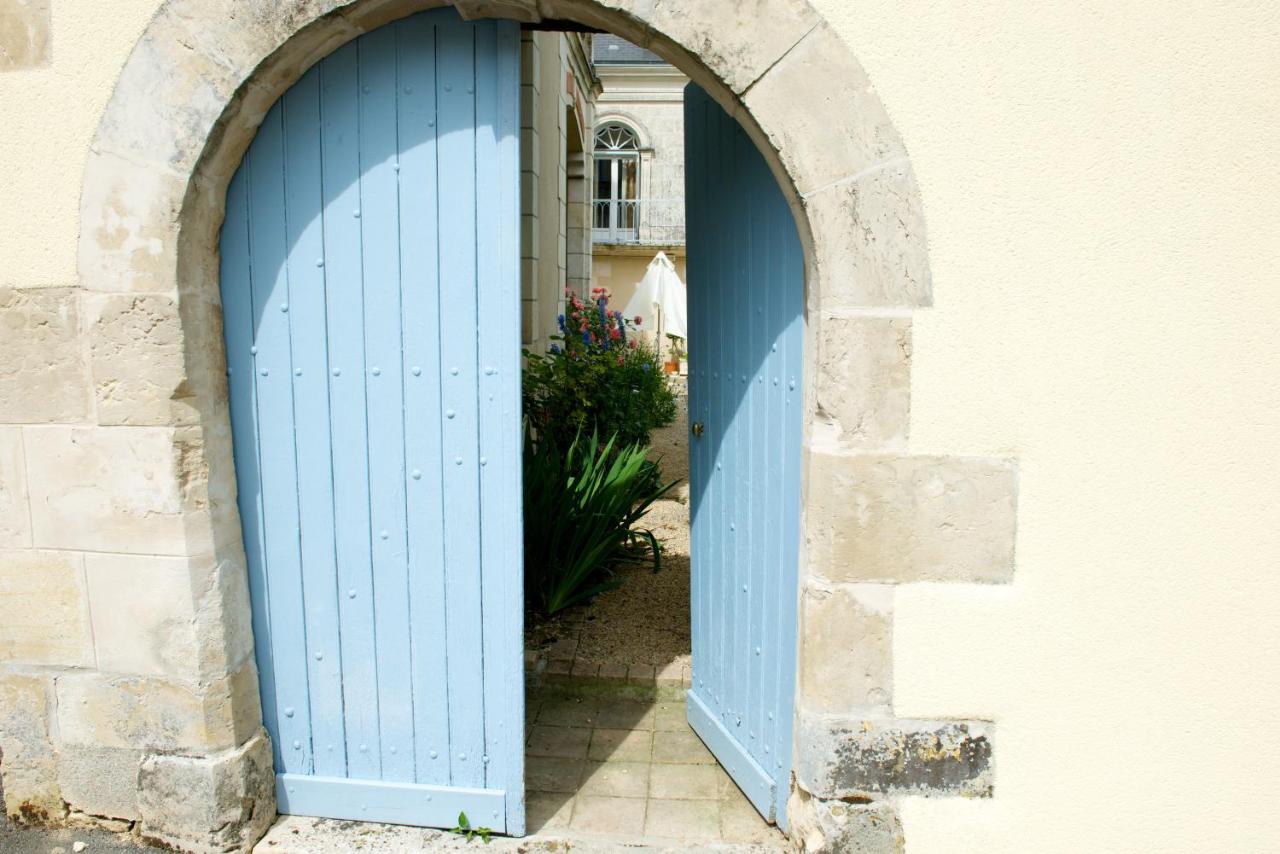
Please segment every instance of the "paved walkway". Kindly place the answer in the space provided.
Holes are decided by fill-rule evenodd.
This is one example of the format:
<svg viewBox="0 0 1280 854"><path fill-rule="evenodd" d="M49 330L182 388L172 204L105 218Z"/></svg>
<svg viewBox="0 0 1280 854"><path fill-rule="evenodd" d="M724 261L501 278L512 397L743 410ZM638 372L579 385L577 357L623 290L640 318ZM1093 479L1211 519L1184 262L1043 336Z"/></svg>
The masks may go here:
<svg viewBox="0 0 1280 854"><path fill-rule="evenodd" d="M530 833L560 832L690 842L714 842L783 844L783 835L763 821L686 723L683 701L655 701L530 696L526 776L528 818Z"/></svg>

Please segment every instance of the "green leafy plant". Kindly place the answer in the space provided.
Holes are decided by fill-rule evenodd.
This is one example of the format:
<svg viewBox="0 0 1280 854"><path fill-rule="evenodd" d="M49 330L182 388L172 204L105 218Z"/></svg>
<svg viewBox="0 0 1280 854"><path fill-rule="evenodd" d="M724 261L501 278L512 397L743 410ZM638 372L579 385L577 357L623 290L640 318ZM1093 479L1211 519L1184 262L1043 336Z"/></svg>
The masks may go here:
<svg viewBox="0 0 1280 854"><path fill-rule="evenodd" d="M473 828L464 812L460 812L458 818L458 825L449 832L464 836L469 843L471 841L478 836L486 845L490 843L490 839L493 832L491 828L483 826Z"/></svg>
<svg viewBox="0 0 1280 854"><path fill-rule="evenodd" d="M629 320L609 308L609 292L604 289L594 289L590 303L566 289L566 313L559 318L561 334L545 355L527 352L523 380L523 409L538 437L552 439L562 448L567 448L580 432L585 435L595 431L602 437L617 436L619 446L637 442L647 445L653 429L672 423L676 414L676 400L653 347L637 337L639 318Z"/></svg>
<svg viewBox="0 0 1280 854"><path fill-rule="evenodd" d="M622 584L613 569L620 562L652 562L655 573L661 568L661 546L652 532L635 526L653 502L673 487L675 482L662 484L658 466L646 458L646 446L639 441L621 442L616 434L601 444L597 433L576 435L565 450L551 438L534 436L526 420L524 462L524 528L526 595L533 605L549 615Z"/></svg>

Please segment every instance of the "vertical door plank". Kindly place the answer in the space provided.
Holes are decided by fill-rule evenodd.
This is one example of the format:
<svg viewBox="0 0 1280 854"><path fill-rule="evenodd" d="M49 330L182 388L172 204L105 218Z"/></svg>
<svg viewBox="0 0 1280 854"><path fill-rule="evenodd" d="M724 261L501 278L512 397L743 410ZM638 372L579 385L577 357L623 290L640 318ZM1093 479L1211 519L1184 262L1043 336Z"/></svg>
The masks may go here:
<svg viewBox="0 0 1280 854"><path fill-rule="evenodd" d="M292 367L288 313L288 240L283 216L285 170L282 105L277 103L265 118L249 160L249 200L252 235L251 251L257 408L265 540L264 564L271 569L267 575L268 596L271 604L272 650L278 702L283 708L283 717L279 718L282 766L288 772L311 773L311 740L306 657L308 653L303 610L296 459L293 429Z"/></svg>
<svg viewBox="0 0 1280 854"><path fill-rule="evenodd" d="M691 575L690 580L691 597L690 610L691 620L692 684L696 687L704 683L706 677L702 646L706 623L705 619L706 595L702 588L705 573L696 570L701 565L706 533L703 521L706 442L692 434L693 424L705 421L703 406L703 391L707 360L702 344L711 340L705 329L705 288L688 290L689 305L687 315L691 342L698 342L689 352L688 404L690 432L688 436L689 455ZM702 159L704 149L701 138L702 124L700 111L686 109L684 118L686 142L685 198L687 228L691 230L700 218L701 189L692 186L705 168ZM686 257L686 278L690 281L701 280L700 257Z"/></svg>
<svg viewBox="0 0 1280 854"><path fill-rule="evenodd" d="M358 43L360 62L360 205L346 215L360 220L365 308L365 381L367 389L368 452L373 582L382 780L410 783L414 778L413 712L409 639L406 540L399 236L396 118L396 27L382 27L364 36Z"/></svg>
<svg viewBox="0 0 1280 854"><path fill-rule="evenodd" d="M477 284L483 313L479 323L479 430L481 557L484 625L485 785L509 791L506 820L510 832L523 832L523 646L521 582L512 569L522 566L520 495L520 316L510 308L519 305L519 246L518 151L519 31L512 22L487 22L487 26L476 26L476 196L481 201L477 231Z"/></svg>
<svg viewBox="0 0 1280 854"><path fill-rule="evenodd" d="M221 242L221 287L234 458L237 475L237 499L244 540L252 609L252 620L264 723L271 737L276 767L282 767L279 709L276 697L268 589L265 572L263 515L258 448L253 349L254 319L252 297L248 184L248 168L242 164L230 184Z"/></svg>
<svg viewBox="0 0 1280 854"><path fill-rule="evenodd" d="M720 589L716 607L721 639L721 665L715 693L716 709L723 722L733 683L733 625L731 604L734 600L735 547L729 533L736 480L733 425L735 414L732 403L733 355L737 335L735 310L739 298L731 298L725 285L726 278L733 279L738 271L739 253L731 249L727 217L717 216L713 263L724 264L730 276L716 275L717 289L715 297L720 321L717 339L720 360L717 380L715 384L719 413L717 418L720 449L717 457L716 498L719 510L719 528L716 533ZM719 177L715 189L726 194L721 203L731 207L737 203L732 194L738 178L729 157L722 156L715 162ZM732 136L723 122L717 122L717 151L724 153L731 152Z"/></svg>
<svg viewBox="0 0 1280 854"><path fill-rule="evenodd" d="M320 139L320 71L314 68L283 97L284 122L285 194L284 214L289 250L287 265L289 289L288 317L292 347L293 424L297 454L302 585L304 620L310 653L307 657L315 773L327 776L344 776L346 770L334 533L324 269L313 262L324 254L322 214L323 209Z"/></svg>
<svg viewBox="0 0 1280 854"><path fill-rule="evenodd" d="M404 325L405 439L407 494L411 677L416 730L415 755L417 782L439 785L449 784L449 711L446 674L445 547L441 455L440 305L439 301L435 70L436 62L436 34L433 22L420 15L400 23L399 79L399 182L402 319Z"/></svg>
<svg viewBox="0 0 1280 854"><path fill-rule="evenodd" d="M440 231L442 392L445 508L447 644L451 732L451 780L454 785L479 786L483 785L484 718L479 519L477 384L476 355L478 320L476 297L476 243L474 41L471 28L463 22L444 20L439 27L437 78Z"/></svg>
<svg viewBox="0 0 1280 854"><path fill-rule="evenodd" d="M780 348L787 356L783 426L784 432L785 466L780 493L780 527L784 540L779 571L781 588L779 598L779 668L777 708L779 717L773 747L777 759L772 767L779 781L786 780L790 772L792 756L792 713L795 695L799 585L797 564L800 545L800 524L801 440L803 428L803 397L804 298L802 289L804 262L803 255L789 210L778 215L786 220L788 229L780 232L790 238L779 247L784 256L785 280L798 283L785 290L789 298L780 316L787 319L783 334L785 344ZM779 785L778 824L787 830L784 787ZM775 205L785 208L785 201L779 198Z"/></svg>
<svg viewBox="0 0 1280 854"><path fill-rule="evenodd" d="M371 571L369 503L370 488L366 449L367 445L361 222L351 214L360 206L359 99L358 46L351 42L323 61L321 90L324 209L324 254L313 261L326 271L327 324L333 458L335 538L339 592L347 762L349 777L378 780L381 772L377 673L375 647L373 580Z"/></svg>

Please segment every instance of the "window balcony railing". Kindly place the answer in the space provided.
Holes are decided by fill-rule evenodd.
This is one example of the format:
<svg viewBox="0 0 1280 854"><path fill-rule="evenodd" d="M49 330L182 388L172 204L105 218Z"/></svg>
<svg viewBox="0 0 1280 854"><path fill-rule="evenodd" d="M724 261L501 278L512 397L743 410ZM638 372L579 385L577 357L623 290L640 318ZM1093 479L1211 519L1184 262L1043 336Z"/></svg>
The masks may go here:
<svg viewBox="0 0 1280 854"><path fill-rule="evenodd" d="M593 205L593 243L602 244L679 245L684 243L683 200L657 199L630 199L626 200L594 200Z"/></svg>

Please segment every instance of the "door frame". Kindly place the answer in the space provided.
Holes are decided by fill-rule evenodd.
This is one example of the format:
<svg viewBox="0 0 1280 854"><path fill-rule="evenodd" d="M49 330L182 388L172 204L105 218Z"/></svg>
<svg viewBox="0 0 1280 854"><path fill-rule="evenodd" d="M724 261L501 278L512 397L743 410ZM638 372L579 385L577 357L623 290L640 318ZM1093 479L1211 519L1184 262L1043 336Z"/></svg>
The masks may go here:
<svg viewBox="0 0 1280 854"><path fill-rule="evenodd" d="M860 476L870 453L909 474L926 466L958 473L961 466L1000 478L1010 494L1002 505L1012 517L1013 481L1010 462L937 457L917 461L905 452L909 374L896 353L868 348L824 363L824 340L856 327L879 342L884 331L910 327L910 310L931 304L931 281L920 196L904 146L858 62L839 36L805 0L711 1L677 9L638 0L293 0L262 10L252 22L228 15L225 0L163 0L125 63L101 118L85 165L79 236L79 282L88 292L153 295L154 309L179 331L180 344L139 342L138 363L153 359L154 385L175 390L166 406L139 399L145 429L161 429L174 449L173 488L194 589L208 589L206 565L213 564L218 578L201 613L212 651L202 664L204 703L227 710L238 746L255 736L261 719L252 679L252 647L231 450L218 286L217 236L228 182L267 108L313 63L362 32L427 8L453 4L467 17L506 17L535 22L554 19L610 30L671 60L735 115L764 155L792 209L805 253L806 293L804 460L802 467L802 539L801 570L800 586L852 583L911 580L913 570L888 551L850 577L841 553L824 545L856 521L810 482ZM813 799L843 797L842 769L824 763L834 752L821 744L858 750L857 720L893 718L887 702L893 659L888 648L866 650L869 671L886 673L883 699L825 708L805 674L828 663L834 651L806 642L800 633L795 780ZM914 505L911 492L872 482L879 498L908 515ZM872 767L863 779L864 791L892 791L892 780ZM946 547L973 552L1006 535L1002 530ZM871 431L840 432L840 421L852 408ZM851 378L871 392L852 401L840 399ZM212 740L207 755L224 749L225 741ZM990 508L991 490L974 495ZM814 86L814 80L839 80L842 85ZM830 397L844 409L820 406Z"/></svg>

